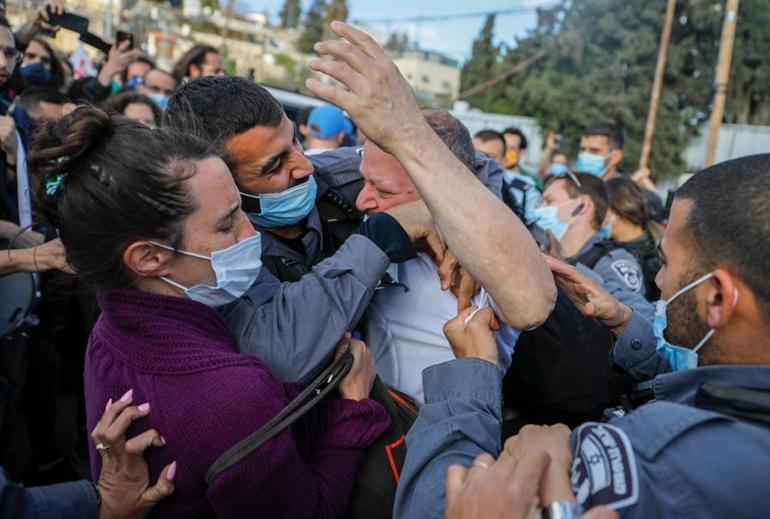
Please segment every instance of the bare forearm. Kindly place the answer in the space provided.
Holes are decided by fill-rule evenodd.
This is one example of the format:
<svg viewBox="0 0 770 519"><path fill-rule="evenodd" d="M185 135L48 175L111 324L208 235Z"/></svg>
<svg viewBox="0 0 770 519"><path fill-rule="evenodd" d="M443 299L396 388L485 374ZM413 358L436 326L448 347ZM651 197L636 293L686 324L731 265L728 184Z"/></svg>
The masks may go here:
<svg viewBox="0 0 770 519"><path fill-rule="evenodd" d="M15 38L18 44L25 48L37 35L40 29L38 25L32 21L26 21L15 33Z"/></svg>
<svg viewBox="0 0 770 519"><path fill-rule="evenodd" d="M436 224L450 248L463 266L491 295L508 323L515 328L525 329L542 323L551 312L556 296L553 278L532 237L520 221L506 206L484 187L464 165L456 159L434 132L427 126L413 130L414 135L393 151L409 174L430 210Z"/></svg>
<svg viewBox="0 0 770 519"><path fill-rule="evenodd" d="M34 266L33 249L12 249L0 252L0 276L16 272L33 272L36 270Z"/></svg>

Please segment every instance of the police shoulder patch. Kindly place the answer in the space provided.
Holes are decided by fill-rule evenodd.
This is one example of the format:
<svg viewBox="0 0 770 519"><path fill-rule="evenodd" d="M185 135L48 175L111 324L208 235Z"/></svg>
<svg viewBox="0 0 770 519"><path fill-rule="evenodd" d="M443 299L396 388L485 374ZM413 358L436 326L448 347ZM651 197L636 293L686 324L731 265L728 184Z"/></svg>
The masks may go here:
<svg viewBox="0 0 770 519"><path fill-rule="evenodd" d="M629 288L631 290L636 292L640 290L642 286L642 278L641 273L637 265L632 261L624 259L618 260L611 263L611 267Z"/></svg>
<svg viewBox="0 0 770 519"><path fill-rule="evenodd" d="M639 497L639 482L635 455L625 431L611 425L598 423L588 423L579 427L574 434L576 445L571 473L571 483L578 502L584 510L594 506L603 505L618 509L636 504Z"/></svg>

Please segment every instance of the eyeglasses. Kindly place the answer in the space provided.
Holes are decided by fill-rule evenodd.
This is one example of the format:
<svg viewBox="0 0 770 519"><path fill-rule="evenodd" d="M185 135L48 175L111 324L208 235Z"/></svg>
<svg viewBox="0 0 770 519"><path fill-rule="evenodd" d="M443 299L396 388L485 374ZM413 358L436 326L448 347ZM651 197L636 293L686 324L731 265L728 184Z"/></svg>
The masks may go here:
<svg viewBox="0 0 770 519"><path fill-rule="evenodd" d="M582 188L582 185L577 177L572 171L568 170L567 170L565 174L575 183L578 188Z"/></svg>
<svg viewBox="0 0 770 519"><path fill-rule="evenodd" d="M17 62L21 60L21 54L16 48L11 46L3 47L0 50L7 61L15 61Z"/></svg>

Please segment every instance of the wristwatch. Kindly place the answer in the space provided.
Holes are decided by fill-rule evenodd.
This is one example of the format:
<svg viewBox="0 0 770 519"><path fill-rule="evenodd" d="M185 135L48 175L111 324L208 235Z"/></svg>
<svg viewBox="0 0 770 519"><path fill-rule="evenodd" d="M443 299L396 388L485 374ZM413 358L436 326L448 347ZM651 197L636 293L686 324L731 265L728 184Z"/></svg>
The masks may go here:
<svg viewBox="0 0 770 519"><path fill-rule="evenodd" d="M575 503L567 501L554 501L547 507L541 509L541 515L543 519L579 519L581 514L580 507Z"/></svg>

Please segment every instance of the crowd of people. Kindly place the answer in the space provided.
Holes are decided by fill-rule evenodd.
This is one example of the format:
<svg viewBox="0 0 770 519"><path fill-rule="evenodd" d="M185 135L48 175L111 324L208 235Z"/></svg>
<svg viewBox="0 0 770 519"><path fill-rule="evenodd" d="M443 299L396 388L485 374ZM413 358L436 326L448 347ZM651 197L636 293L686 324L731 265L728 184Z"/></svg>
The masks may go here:
<svg viewBox="0 0 770 519"><path fill-rule="evenodd" d="M517 128L469 130L447 110L418 108L411 88L385 52L366 33L338 21L329 27L337 39L317 43L310 69L337 82L306 81L307 90L325 102L289 118L281 103L253 79L225 75L219 50L201 44L185 54L169 74L126 41L113 46L96 74L73 80L70 66L41 34L61 5L48 3L16 31L0 18L0 143L4 160L0 178L0 283L12 312L0 338L0 515L11 517L451 517L766 517L770 507L763 476L770 466L770 249L770 154L725 161L695 174L664 205L647 172L623 173L623 129L609 122L586 122L574 161L560 135L550 132L537 170L526 171L527 136Z"/></svg>

